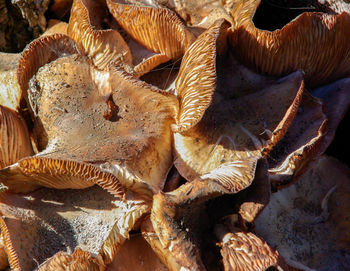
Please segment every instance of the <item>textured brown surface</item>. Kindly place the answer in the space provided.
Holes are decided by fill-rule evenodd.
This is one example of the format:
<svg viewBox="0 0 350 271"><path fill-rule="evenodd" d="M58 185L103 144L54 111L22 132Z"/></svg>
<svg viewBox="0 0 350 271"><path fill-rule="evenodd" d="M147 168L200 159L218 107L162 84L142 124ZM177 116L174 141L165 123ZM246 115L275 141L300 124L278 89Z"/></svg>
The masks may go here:
<svg viewBox="0 0 350 271"><path fill-rule="evenodd" d="M231 46L235 54L244 64L260 73L280 76L301 69L305 72L305 81L308 86L317 86L334 81L350 74L349 61L350 61L349 36L345 33L350 26L350 16L347 12L339 15L331 15L320 13L303 13L296 19L284 26L282 29L273 31L260 30L254 26L252 19L260 1L252 0L247 1L236 0L231 13L234 23L229 34Z"/></svg>
<svg viewBox="0 0 350 271"><path fill-rule="evenodd" d="M83 50L83 51L97 68L105 71L110 63L125 63L131 66L132 58L130 50L120 34L116 31L111 29L102 30L103 18L107 16L107 8L103 1L79 0L74 0L71 12L68 29L68 35L74 39Z"/></svg>

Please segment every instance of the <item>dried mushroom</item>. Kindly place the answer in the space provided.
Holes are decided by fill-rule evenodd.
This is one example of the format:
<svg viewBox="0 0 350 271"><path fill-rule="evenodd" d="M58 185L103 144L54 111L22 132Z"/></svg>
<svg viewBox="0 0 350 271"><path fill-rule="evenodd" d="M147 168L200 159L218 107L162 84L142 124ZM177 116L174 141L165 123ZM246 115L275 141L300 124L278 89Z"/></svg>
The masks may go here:
<svg viewBox="0 0 350 271"><path fill-rule="evenodd" d="M131 66L131 62L132 58L130 50L128 46L123 39L121 35L117 31L110 29L105 30L102 28L104 23L103 20L107 15L107 9L105 1L78 0L74 0L72 8L67 32L69 36L73 38L82 49L84 53L88 56L96 67L101 70L106 69L110 62L115 62L124 63Z"/></svg>
<svg viewBox="0 0 350 271"><path fill-rule="evenodd" d="M337 79L348 76L350 72L349 68L350 54L346 32L350 25L350 17L349 13L344 12L338 15L327 14L318 12L305 12L279 30L272 31L262 30L255 27L252 19L261 1L259 0L236 0L230 13L234 21L229 33L230 43L234 50L236 57L246 65L261 73L280 76L287 74L298 69L302 69L305 73L305 81L307 85L313 87L334 81Z"/></svg>
<svg viewBox="0 0 350 271"><path fill-rule="evenodd" d="M348 68L349 50L344 29L348 24L349 14L339 12L345 5L336 6L330 1L314 1L313 5L330 14L304 13L281 29L273 31L260 30L253 19L261 1L191 1L58 0L51 3L46 19L55 18L62 8L61 19L68 19L68 7L72 5L69 22L51 21L43 36L29 44L21 55L0 55L0 267L18 270L213 270L310 270L308 266L318 268L346 270L348 254L347 216L338 206L347 206L348 188L341 178L348 173L344 168L321 159L317 168L311 169L334 138L335 132L350 103ZM322 236L331 233L315 245L317 257L301 257L298 248L304 253L305 241L311 225ZM313 201L310 191L323 199L317 203L300 200L302 193L306 193L306 200ZM337 181L322 176L329 169L334 169ZM304 240L281 241L290 234ZM311 223L304 215L311 208ZM319 264L315 262L318 257L325 259ZM330 243L321 247L325 240Z"/></svg>

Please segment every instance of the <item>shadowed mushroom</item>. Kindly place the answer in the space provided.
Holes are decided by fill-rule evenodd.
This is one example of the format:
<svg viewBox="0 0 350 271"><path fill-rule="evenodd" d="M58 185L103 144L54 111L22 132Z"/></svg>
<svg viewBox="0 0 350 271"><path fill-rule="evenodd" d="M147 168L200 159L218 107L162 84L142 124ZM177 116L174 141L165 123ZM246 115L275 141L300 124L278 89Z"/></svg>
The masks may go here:
<svg viewBox="0 0 350 271"><path fill-rule="evenodd" d="M298 113L285 137L278 143L274 151L270 155L270 168L269 170L272 183L275 188L280 188L295 182L305 173L327 148L332 141L339 123L345 114L350 104L350 95L348 90L350 81L346 78L325 86L312 90L311 93L320 99L313 98L311 95L305 93L303 100Z"/></svg>
<svg viewBox="0 0 350 271"><path fill-rule="evenodd" d="M96 67L101 70L106 70L108 66L111 62L122 64L126 68L128 66L132 67L132 56L129 48L120 34L116 31L111 29L103 30L104 19L108 16L106 3L102 0L97 1L85 0L74 0L68 27L68 35L73 38Z"/></svg>
<svg viewBox="0 0 350 271"><path fill-rule="evenodd" d="M272 194L270 202L255 222L257 234L262 237L272 246L276 248L288 264L304 270L331 270L347 270L350 265L350 246L349 223L350 189L350 169L336 160L323 156L318 162L302 179L287 188Z"/></svg>
<svg viewBox="0 0 350 271"><path fill-rule="evenodd" d="M38 264L42 264L38 270L64 270L64 265L74 264L74 270L91 270L89 269L81 269L78 262L88 265L98 265L100 270L104 270L105 265L109 263L119 248L120 239L128 239L128 233L134 224L145 212L149 211L150 205L142 200L138 200L130 193L126 196L126 201L122 203L117 199L97 186L83 190L56 190L44 188L26 195L19 195L7 193L2 193L0 202L1 222L1 231L4 236L5 251L8 255L11 268L15 270L33 270ZM46 261L49 257L53 258ZM84 256L89 258L80 258Z"/></svg>
<svg viewBox="0 0 350 271"><path fill-rule="evenodd" d="M142 6L135 6L119 3L112 0L107 0L107 4L110 11L120 26L135 40L150 51L156 53L136 65L134 69L137 76L141 76L160 64L168 61L172 59L176 60L182 56L195 39L193 35L185 26L175 13L165 8L158 8Z"/></svg>
<svg viewBox="0 0 350 271"><path fill-rule="evenodd" d="M169 271L162 263L151 248L140 234L135 235L131 236L130 240L127 240L123 245L118 253L112 263L108 266L107 271L163 271Z"/></svg>
<svg viewBox="0 0 350 271"><path fill-rule="evenodd" d="M260 73L272 75L285 75L296 70L301 69L305 72L305 81L307 86L315 87L349 75L350 73L350 53L348 35L344 32L350 28L350 15L345 12L339 15L331 15L317 12L313 13L304 13L281 29L270 32L256 28L252 20L261 0L236 0L231 11L234 23L229 32L230 43L234 50L236 57L246 65Z"/></svg>

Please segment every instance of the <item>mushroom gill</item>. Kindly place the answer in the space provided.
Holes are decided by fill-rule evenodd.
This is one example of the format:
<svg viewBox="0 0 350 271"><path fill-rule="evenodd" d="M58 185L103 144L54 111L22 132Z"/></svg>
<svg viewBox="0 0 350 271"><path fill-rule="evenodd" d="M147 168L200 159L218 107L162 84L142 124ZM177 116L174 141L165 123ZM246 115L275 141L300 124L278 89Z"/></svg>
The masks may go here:
<svg viewBox="0 0 350 271"><path fill-rule="evenodd" d="M219 245L221 248L221 253L225 271L264 271L271 267L275 267L279 270L289 270L284 262L283 258L279 255L278 251L272 248L263 240L250 232L245 232L237 228L231 227L227 228L223 225L218 224L215 228L215 233L220 241Z"/></svg>
<svg viewBox="0 0 350 271"><path fill-rule="evenodd" d="M149 206L145 201L135 199L133 195L128 195L123 203L99 187L95 186L84 190L58 190L43 188L25 195L2 193L0 201L1 223L1 230L4 240L5 250L8 256L11 269L18 270L32 270L40 264L39 270L64 270L65 265L73 265L70 270L91 270L80 268L79 261L84 265L94 265L98 263L99 269L109 264L122 243L128 236L128 232L143 213L149 211ZM49 269L54 267L59 269Z"/></svg>
<svg viewBox="0 0 350 271"><path fill-rule="evenodd" d="M10 165L16 162L20 159L24 157L30 156L34 154L31 143L29 139L29 135L26 124L20 115L16 112L4 106L0 105L0 169Z"/></svg>
<svg viewBox="0 0 350 271"><path fill-rule="evenodd" d="M297 72L287 77L274 82L262 90L235 99L226 97L212 84L208 85L205 80L198 79L199 82L190 94L186 104L180 95L180 106L205 101L207 108L202 118L197 117L200 121L193 127L182 133L174 133L175 164L180 174L190 181L170 193L159 194L154 197L151 220L155 230L163 246L170 248L171 247L178 263L189 269L189 262L194 262L196 268L200 269L202 264L195 247L186 237L186 233L178 230L175 221L169 223L169 219L174 219L177 213L185 204L202 202L226 193L236 193L248 187L254 178L257 160L264 155L283 137L296 113L303 93L303 83L301 73ZM210 48L220 56L226 59L225 36L217 33L225 32L224 21L218 21L214 26L202 34L192 46L193 50L192 56L203 48ZM201 85L209 90L201 96ZM211 63L218 61L214 56ZM192 63L196 63L197 59L193 57ZM190 79L192 74L188 72L186 74ZM188 66L187 62L183 61L184 67ZM190 83L183 86L190 88ZM221 41L217 47L217 39ZM193 112L188 112L189 116L192 116ZM179 251L185 249L191 252ZM185 77L182 81L189 80ZM217 79L214 73L213 79Z"/></svg>
<svg viewBox="0 0 350 271"><path fill-rule="evenodd" d="M97 68L101 70L106 70L109 64L113 62L118 64L132 66L132 56L128 46L118 31L111 29L103 30L103 18L108 16L106 3L102 0L97 1L85 0L74 0L67 31L69 36L75 40L77 44L81 47L83 51Z"/></svg>
<svg viewBox="0 0 350 271"><path fill-rule="evenodd" d="M308 87L315 87L349 75L350 73L349 63L350 59L349 41L346 32L350 27L350 16L347 12L337 15L333 15L316 12L307 12L302 14L279 30L271 31L261 30L255 27L252 19L261 1L259 0L235 0L231 12L234 22L228 34L231 46L234 49L235 55L241 62L260 73L279 76L288 74L301 68L305 73L305 82Z"/></svg>
<svg viewBox="0 0 350 271"><path fill-rule="evenodd" d="M134 69L137 76L144 74L160 64L168 61L172 59L176 60L182 56L195 39L193 35L185 26L175 13L168 9L164 8L157 8L145 6L135 6L119 3L112 0L107 0L108 7L111 13L121 27L136 41L150 51L156 53L156 54L136 65Z"/></svg>

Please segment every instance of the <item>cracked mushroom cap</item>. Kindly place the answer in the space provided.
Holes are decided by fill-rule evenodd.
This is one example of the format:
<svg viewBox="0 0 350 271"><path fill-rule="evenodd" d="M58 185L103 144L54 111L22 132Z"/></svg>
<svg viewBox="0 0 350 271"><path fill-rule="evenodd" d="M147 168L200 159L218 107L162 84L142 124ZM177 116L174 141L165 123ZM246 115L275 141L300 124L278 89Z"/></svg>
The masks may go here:
<svg viewBox="0 0 350 271"><path fill-rule="evenodd" d="M109 64L112 63L125 64L131 67L132 65L132 56L129 48L119 32L111 29L103 30L104 18L108 17L106 4L104 1L80 0L74 0L72 8L67 32L70 37L73 38L96 67L101 70L106 70Z"/></svg>
<svg viewBox="0 0 350 271"><path fill-rule="evenodd" d="M344 12L338 15L325 14L317 12L311 13L304 13L286 25L281 29L273 31L267 31L256 28L252 20L261 0L236 0L231 11L234 23L229 32L229 39L236 57L244 64L260 73L278 76L285 75L296 70L301 69L305 72L305 81L307 86L315 87L349 75L350 71L349 64L350 60L349 37L346 33L350 26L350 17L349 13Z"/></svg>
<svg viewBox="0 0 350 271"><path fill-rule="evenodd" d="M29 84L28 99L35 118L34 132L37 134L38 149L42 151L35 156L22 160L15 164L2 170L0 174L2 182L6 185L14 185L13 190L21 189L20 182L32 182L49 187L62 188L84 188L96 183L118 195L122 192L120 184L151 197L153 191L163 187L167 173L172 163L170 126L177 111L177 101L175 97L130 76L126 73L114 68L109 72L101 72L91 67L79 54L61 57L45 65L39 57L38 63L43 65L40 69L32 67L28 70L28 74L24 73L21 78L31 78L30 72L34 75ZM50 46L46 47L48 52L56 36L50 38L45 37L35 42L41 45L33 49L42 50L42 43L48 42ZM23 55L30 59L37 53ZM49 60L44 55L43 60Z"/></svg>
<svg viewBox="0 0 350 271"><path fill-rule="evenodd" d="M143 214L149 211L150 205L129 192L124 201L120 201L99 187L95 186L84 190L58 190L44 188L25 195L6 193L1 193L0 208L1 215L0 224L1 230L4 240L5 250L8 256L11 269L18 270L32 270L38 264L42 264L38 270L63 270L68 263L75 268L69 270L83 270L78 268L80 264L95 268L109 264L124 241L129 237L128 233Z"/></svg>
<svg viewBox="0 0 350 271"><path fill-rule="evenodd" d="M269 204L255 221L256 233L263 238L272 246L276 248L289 265L306 270L346 270L350 263L349 207L350 203L350 171L349 167L330 157L323 156L298 182L284 189L272 194Z"/></svg>

